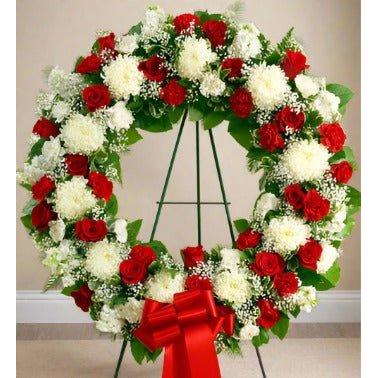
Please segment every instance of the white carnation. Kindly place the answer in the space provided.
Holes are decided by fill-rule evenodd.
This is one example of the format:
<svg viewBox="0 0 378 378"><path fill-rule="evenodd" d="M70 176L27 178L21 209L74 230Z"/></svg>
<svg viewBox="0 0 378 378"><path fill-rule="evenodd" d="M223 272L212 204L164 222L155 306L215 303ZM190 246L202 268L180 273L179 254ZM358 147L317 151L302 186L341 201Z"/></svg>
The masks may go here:
<svg viewBox="0 0 378 378"><path fill-rule="evenodd" d="M32 165L41 169L46 172L50 172L54 170L54 169L59 163L61 159L65 152L64 148L62 148L60 138L58 137L47 141L43 145L41 155L35 156L32 160Z"/></svg>
<svg viewBox="0 0 378 378"><path fill-rule="evenodd" d="M314 100L313 106L319 113L325 122L333 122L338 119L340 115L338 111L339 106L340 102L340 98L328 91L324 90L318 94Z"/></svg>
<svg viewBox="0 0 378 378"><path fill-rule="evenodd" d="M250 23L251 24L243 24L240 30L236 34L229 48L229 52L231 56L235 57L239 57L245 60L252 58L259 54L261 49L261 45L260 41L258 37L260 33L254 24Z"/></svg>
<svg viewBox="0 0 378 378"><path fill-rule="evenodd" d="M119 241L121 243L126 243L127 241L128 234L127 229L127 223L125 219L117 219L114 224L114 231L116 235L117 241Z"/></svg>
<svg viewBox="0 0 378 378"><path fill-rule="evenodd" d="M305 244L306 240L310 237L310 230L309 226L305 224L301 218L290 216L272 218L269 224L264 231L264 236L267 242L272 246L273 250L283 255L297 249L300 245Z"/></svg>
<svg viewBox="0 0 378 378"><path fill-rule="evenodd" d="M166 15L163 9L158 6L154 5L149 7L145 13L145 17L142 23L142 28L141 32L143 36L148 37L152 37L160 31L166 18Z"/></svg>
<svg viewBox="0 0 378 378"><path fill-rule="evenodd" d="M266 192L268 193L264 193L258 198L255 210L259 215L263 217L271 210L276 210L279 204L279 199L272 193Z"/></svg>
<svg viewBox="0 0 378 378"><path fill-rule="evenodd" d="M283 103L287 94L291 90L287 83L287 79L281 68L275 65L268 66L264 63L252 68L248 79L246 85L248 89L252 94L254 103L259 109L272 110L279 105Z"/></svg>
<svg viewBox="0 0 378 378"><path fill-rule="evenodd" d="M342 231L345 226L345 220L347 216L347 211L348 209L346 205L342 205L334 214L330 222L327 223L325 227L326 230L332 233L337 233Z"/></svg>
<svg viewBox="0 0 378 378"><path fill-rule="evenodd" d="M191 80L197 80L201 79L205 70L207 65L213 62L217 57L215 53L213 53L209 44L205 39L201 38L197 39L194 37L188 37L183 41L179 55L178 62L178 71L181 76L187 78Z"/></svg>
<svg viewBox="0 0 378 378"><path fill-rule="evenodd" d="M138 68L138 62L137 58L129 56L123 56L119 55L116 59L111 61L108 65L103 68L104 81L108 86L113 96L118 100L123 99L127 101L132 94L134 96L139 95L144 78L143 73Z"/></svg>
<svg viewBox="0 0 378 378"><path fill-rule="evenodd" d="M80 92L83 81L81 75L74 73L67 73L58 67L52 68L48 75L47 83L49 88L51 92L60 96L64 99L68 99L77 96Z"/></svg>
<svg viewBox="0 0 378 378"><path fill-rule="evenodd" d="M146 287L147 291L146 297L162 302L167 302L172 303L174 294L181 292L185 290L184 281L184 275L179 272L172 276L171 272L165 271L164 270L157 273L153 276L148 279L146 283Z"/></svg>
<svg viewBox="0 0 378 378"><path fill-rule="evenodd" d="M328 160L331 156L326 147L314 140L303 140L299 141L295 141L289 145L284 152L281 159L283 164L287 169L295 181L307 181L321 178L329 168Z"/></svg>
<svg viewBox="0 0 378 378"><path fill-rule="evenodd" d="M73 249L70 241L65 240L57 247L53 247L46 250L44 259L42 260L42 264L50 268L53 274L56 273L60 273L59 268L62 262L66 261L68 257L74 253L74 249Z"/></svg>
<svg viewBox="0 0 378 378"><path fill-rule="evenodd" d="M142 314L143 310L144 302L143 300L138 300L132 297L131 296L126 303L116 307L118 314L118 315L121 319L125 319L130 323L137 323L140 321Z"/></svg>
<svg viewBox="0 0 378 378"><path fill-rule="evenodd" d="M316 295L316 291L315 287L311 286L301 286L298 291L295 295L297 305L299 306L301 310L303 310L308 313L310 313L313 307L315 307L317 303Z"/></svg>
<svg viewBox="0 0 378 378"><path fill-rule="evenodd" d="M55 206L56 210L61 217L70 220L78 219L91 209L96 205L96 199L93 195L89 187L87 187L87 180L80 176L75 176L69 181L58 184L56 191L56 199Z"/></svg>
<svg viewBox="0 0 378 378"><path fill-rule="evenodd" d="M294 80L297 88L304 98L308 98L308 97L316 95L319 91L321 87L320 80L304 74L300 74L296 76L295 80Z"/></svg>
<svg viewBox="0 0 378 378"><path fill-rule="evenodd" d="M37 181L45 174L44 170L40 168L37 164L33 164L33 161L34 162L38 161L33 159L32 162L32 164L26 163L24 165L23 171L19 173L19 178L20 182L25 183L32 185Z"/></svg>
<svg viewBox="0 0 378 378"><path fill-rule="evenodd" d="M61 135L69 152L74 153L79 153L88 154L101 148L105 140L104 131L101 125L97 123L91 118L88 116L84 116L80 114L76 114L71 117L68 120L63 126L61 131Z"/></svg>
<svg viewBox="0 0 378 378"><path fill-rule="evenodd" d="M70 104L64 101L57 101L53 106L51 110L52 115L56 120L59 124L60 123L66 118L70 115L71 109Z"/></svg>
<svg viewBox="0 0 378 378"><path fill-rule="evenodd" d="M115 130L126 129L127 131L131 125L134 121L134 118L131 111L126 108L125 102L119 101L113 106L107 110L107 111L110 116L108 124L108 127Z"/></svg>
<svg viewBox="0 0 378 378"><path fill-rule="evenodd" d="M200 87L200 91L204 97L217 96L218 96L222 95L226 87L225 83L220 79L217 73L213 71L214 72L209 72L204 74Z"/></svg>
<svg viewBox="0 0 378 378"><path fill-rule="evenodd" d="M250 340L254 337L258 335L259 335L260 330L258 326L257 326L251 322L249 322L246 324L240 329L239 336L241 340Z"/></svg>
<svg viewBox="0 0 378 378"><path fill-rule="evenodd" d="M49 233L51 237L55 242L59 242L63 240L65 233L65 224L63 220L59 218L58 220L51 221L48 223L49 227Z"/></svg>
<svg viewBox="0 0 378 378"><path fill-rule="evenodd" d="M220 253L222 260L219 267L231 269L236 269L240 261L240 251L236 249L231 249L223 248L220 252Z"/></svg>
<svg viewBox="0 0 378 378"><path fill-rule="evenodd" d="M125 35L120 37L117 41L116 46L116 50L122 53L127 54L132 54L134 50L138 47L138 40L137 36L133 34L134 35Z"/></svg>
<svg viewBox="0 0 378 378"><path fill-rule="evenodd" d="M331 245L327 243L321 243L322 249L322 253L317 263L317 272L321 274L326 273L331 267L335 261L339 256L339 253L336 248Z"/></svg>
<svg viewBox="0 0 378 378"><path fill-rule="evenodd" d="M86 255L85 267L91 274L100 279L105 280L109 279L119 272L119 265L121 261L120 252L115 244L111 243L107 240L103 240L99 242L94 243L90 246Z"/></svg>
<svg viewBox="0 0 378 378"><path fill-rule="evenodd" d="M103 332L107 332L115 334L121 333L123 325L124 325L124 321L118 317L118 313L116 309L111 309L108 305L104 305L100 313L99 320L96 321L96 327L99 331Z"/></svg>

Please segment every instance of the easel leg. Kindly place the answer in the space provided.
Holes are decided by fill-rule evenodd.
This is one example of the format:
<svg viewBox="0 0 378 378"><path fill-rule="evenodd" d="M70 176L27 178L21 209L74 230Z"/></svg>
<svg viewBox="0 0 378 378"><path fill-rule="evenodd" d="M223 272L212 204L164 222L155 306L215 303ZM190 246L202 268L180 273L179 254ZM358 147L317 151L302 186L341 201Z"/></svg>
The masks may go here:
<svg viewBox="0 0 378 378"><path fill-rule="evenodd" d="M201 200L200 179L200 158L199 127L199 123L197 120L196 125L196 181L197 203L197 234L198 240L197 244L201 246Z"/></svg>
<svg viewBox="0 0 378 378"><path fill-rule="evenodd" d="M116 369L114 374L114 378L118 378L119 371L122 363L126 347L128 341L124 340L123 341L120 353L117 364Z"/></svg>

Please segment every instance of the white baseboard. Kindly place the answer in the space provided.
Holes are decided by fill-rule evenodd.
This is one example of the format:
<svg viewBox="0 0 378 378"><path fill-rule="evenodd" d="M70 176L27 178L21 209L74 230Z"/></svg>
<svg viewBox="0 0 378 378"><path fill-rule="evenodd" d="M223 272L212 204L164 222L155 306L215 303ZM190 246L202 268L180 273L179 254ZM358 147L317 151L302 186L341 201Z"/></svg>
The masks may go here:
<svg viewBox="0 0 378 378"><path fill-rule="evenodd" d="M91 323L92 321L87 313L83 312L74 305L72 298L62 295L56 291L51 291L46 293L42 293L38 291L17 291L17 323ZM328 292L320 292L318 296L319 300L319 305L310 314L304 313L299 316L294 322L299 323L359 323L361 319L360 312L360 304L361 300L360 291L332 291Z"/></svg>

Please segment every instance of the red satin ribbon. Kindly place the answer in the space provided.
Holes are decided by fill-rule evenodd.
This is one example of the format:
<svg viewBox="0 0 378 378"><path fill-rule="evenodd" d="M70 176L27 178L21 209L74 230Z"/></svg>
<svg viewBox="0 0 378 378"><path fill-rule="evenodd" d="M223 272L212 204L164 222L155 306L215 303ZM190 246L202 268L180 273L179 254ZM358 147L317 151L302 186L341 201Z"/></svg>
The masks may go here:
<svg viewBox="0 0 378 378"><path fill-rule="evenodd" d="M224 332L231 336L233 334L235 314L231 309L225 306L216 306L211 290L195 290L175 294L173 304L166 304L149 299L145 303L140 326L134 331L134 335L151 351L164 347L165 351L164 362L162 378L221 378L220 371L214 343L216 337L219 332Z"/></svg>

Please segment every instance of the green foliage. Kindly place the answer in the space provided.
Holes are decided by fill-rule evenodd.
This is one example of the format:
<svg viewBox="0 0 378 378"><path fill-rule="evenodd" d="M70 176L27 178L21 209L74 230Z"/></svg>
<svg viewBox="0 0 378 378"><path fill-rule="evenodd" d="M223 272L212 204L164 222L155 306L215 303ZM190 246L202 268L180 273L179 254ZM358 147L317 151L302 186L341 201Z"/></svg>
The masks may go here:
<svg viewBox="0 0 378 378"><path fill-rule="evenodd" d="M43 292L45 292L54 287L59 283L60 279L60 275L57 275L51 274L48 279L45 285L44 286Z"/></svg>
<svg viewBox="0 0 378 378"><path fill-rule="evenodd" d="M145 244L149 246L157 253L157 254L159 258L163 255L167 255L169 254L167 249L164 244L161 241L155 240Z"/></svg>
<svg viewBox="0 0 378 378"><path fill-rule="evenodd" d="M39 202L33 199L30 199L27 203L23 209L22 214L23 215L30 215L33 209L38 203Z"/></svg>
<svg viewBox="0 0 378 378"><path fill-rule="evenodd" d="M327 91L328 91L334 94L338 97L340 98L339 111L342 114L344 114L346 109L346 104L350 101L354 94L349 88L343 85L337 84L327 84L326 87Z"/></svg>
<svg viewBox="0 0 378 378"><path fill-rule="evenodd" d="M281 312L281 316L279 321L271 328L272 333L279 337L281 340L285 337L288 331L289 327L289 319L286 314L285 314Z"/></svg>
<svg viewBox="0 0 378 378"><path fill-rule="evenodd" d="M324 274L319 274L314 271L300 267L299 267L297 272L300 279L305 287L306 286L310 285L314 286L317 290L322 291L328 290L335 287L340 278L340 269L336 261L331 268Z"/></svg>
<svg viewBox="0 0 378 378"><path fill-rule="evenodd" d="M46 140L41 138L37 141L37 142L33 144L28 155L28 161L30 162L33 158L33 157L41 155L43 146Z"/></svg>
<svg viewBox="0 0 378 378"><path fill-rule="evenodd" d="M329 163L332 164L345 160L349 162L353 168L353 169L357 169L357 162L355 158L354 154L352 150L349 146L345 146L342 150L336 153L329 159Z"/></svg>
<svg viewBox="0 0 378 378"><path fill-rule="evenodd" d="M245 231L250 228L250 226L248 220L244 219L238 219L233 222L236 229L239 233L241 233Z"/></svg>
<svg viewBox="0 0 378 378"><path fill-rule="evenodd" d="M222 111L215 111L206 115L203 120L205 130L208 130L220 124L225 119L226 115L226 113Z"/></svg>
<svg viewBox="0 0 378 378"><path fill-rule="evenodd" d="M30 214L28 215L24 215L20 217L21 221L27 230L32 230L34 227L32 223L31 216Z"/></svg>
<svg viewBox="0 0 378 378"><path fill-rule="evenodd" d="M131 128L127 130L127 145L130 145L134 144L143 138L134 127L131 127Z"/></svg>
<svg viewBox="0 0 378 378"><path fill-rule="evenodd" d="M78 290L84 283L82 281L78 281L73 285L63 288L63 290L61 292L63 295L70 296L72 292Z"/></svg>
<svg viewBox="0 0 378 378"><path fill-rule="evenodd" d="M153 117L149 116L143 115L140 113L135 121L136 127L151 132L164 132L172 129L172 124L169 119L168 115L164 115L158 118Z"/></svg>
<svg viewBox="0 0 378 378"><path fill-rule="evenodd" d="M138 364L142 363L145 358L147 362L151 361L155 362L158 357L161 353L162 349L158 349L153 352L149 351L138 339L134 338L130 341L131 352L135 360Z"/></svg>
<svg viewBox="0 0 378 378"><path fill-rule="evenodd" d="M250 171L254 173L264 168L269 168L273 166L276 160L276 157L271 153L263 149L255 147L252 147L249 151L247 155L247 160L248 168Z"/></svg>
<svg viewBox="0 0 378 378"><path fill-rule="evenodd" d="M347 194L348 200L348 217L353 214L357 212L361 207L361 194L358 190L353 187L349 186L347 186L348 190Z"/></svg>
<svg viewBox="0 0 378 378"><path fill-rule="evenodd" d="M127 34L131 35L134 34L139 34L141 33L142 23L143 22L140 22L135 25L131 27Z"/></svg>
<svg viewBox="0 0 378 378"><path fill-rule="evenodd" d="M115 217L118 211L118 202L116 197L113 193L111 197L109 200L106 204L105 210L108 215L108 216Z"/></svg>
<svg viewBox="0 0 378 378"><path fill-rule="evenodd" d="M304 128L309 127L313 128L314 129L318 127L322 122L322 119L318 111L314 110L310 110L310 111L306 113L306 118L304 126Z"/></svg>
<svg viewBox="0 0 378 378"><path fill-rule="evenodd" d="M298 314L299 316L300 311L301 311L299 306L296 306L291 312L290 310L291 315L296 318L297 318Z"/></svg>
<svg viewBox="0 0 378 378"><path fill-rule="evenodd" d="M252 343L254 347L259 347L264 344L267 344L269 341L269 336L268 332L265 328L261 327L260 326L260 330L259 335L253 337L252 339Z"/></svg>
<svg viewBox="0 0 378 378"><path fill-rule="evenodd" d="M169 119L172 124L176 124L181 118L183 114L184 110L184 106L179 106L177 107L173 107L169 109L168 114Z"/></svg>
<svg viewBox="0 0 378 378"><path fill-rule="evenodd" d="M193 106L192 106L190 107L189 108L189 120L195 122L200 121L204 116L203 112L199 109Z"/></svg>
<svg viewBox="0 0 378 378"><path fill-rule="evenodd" d="M139 219L128 223L127 226L128 243L135 244L136 240L137 242L137 237L141 227L143 219Z"/></svg>
<svg viewBox="0 0 378 378"><path fill-rule="evenodd" d="M247 122L247 121L239 119L234 119L229 121L228 131L233 138L243 147L248 150L251 148L252 142L251 130Z"/></svg>
<svg viewBox="0 0 378 378"><path fill-rule="evenodd" d="M211 20L221 20L222 15L220 14L211 14L206 11L196 11L195 14L199 17L200 21L201 24L206 21Z"/></svg>

